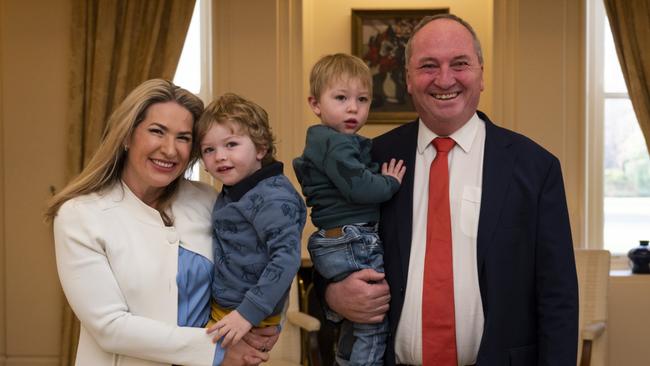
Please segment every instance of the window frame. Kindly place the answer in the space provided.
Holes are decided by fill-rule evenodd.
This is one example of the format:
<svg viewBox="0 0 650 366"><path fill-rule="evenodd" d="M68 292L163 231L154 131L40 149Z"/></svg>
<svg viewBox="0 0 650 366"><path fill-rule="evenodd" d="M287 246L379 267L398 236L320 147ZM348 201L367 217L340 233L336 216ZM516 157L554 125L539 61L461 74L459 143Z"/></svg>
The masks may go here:
<svg viewBox="0 0 650 366"><path fill-rule="evenodd" d="M198 7L198 15L200 19L199 35L200 49L200 87L197 96L203 101L206 106L213 100L213 58L212 5L212 0L196 0L195 6ZM199 160L190 170L198 172L198 180L211 185L215 186L215 180L202 168L202 164Z"/></svg>
<svg viewBox="0 0 650 366"><path fill-rule="evenodd" d="M629 99L629 93L613 92L606 92L604 86L604 49L603 45L605 35L607 16L602 0L587 0L586 5L586 77L585 81L586 93L586 120L585 183L585 211L586 215L583 235L587 249L604 249L604 125L604 107L607 99ZM618 270L629 269L628 259L625 254L611 254L611 270Z"/></svg>

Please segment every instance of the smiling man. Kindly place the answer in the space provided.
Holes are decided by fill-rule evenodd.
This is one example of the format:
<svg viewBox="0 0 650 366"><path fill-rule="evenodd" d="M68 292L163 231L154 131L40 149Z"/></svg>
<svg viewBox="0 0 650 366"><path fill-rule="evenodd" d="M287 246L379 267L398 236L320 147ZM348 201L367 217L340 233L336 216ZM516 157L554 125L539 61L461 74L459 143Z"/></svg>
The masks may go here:
<svg viewBox="0 0 650 366"><path fill-rule="evenodd" d="M403 159L407 168L400 191L381 207L379 234L384 244L385 276L369 270L356 273L342 281L329 284L324 292L329 307L347 318L364 322L379 321L388 308L389 336L385 360L386 365L574 365L576 361L578 320L578 291L569 221L560 165L558 159L528 138L495 125L477 108L483 88L483 61L480 43L471 26L457 16L446 14L425 18L415 29L406 49L407 85L419 118L373 140L373 160L382 163L392 158Z"/></svg>

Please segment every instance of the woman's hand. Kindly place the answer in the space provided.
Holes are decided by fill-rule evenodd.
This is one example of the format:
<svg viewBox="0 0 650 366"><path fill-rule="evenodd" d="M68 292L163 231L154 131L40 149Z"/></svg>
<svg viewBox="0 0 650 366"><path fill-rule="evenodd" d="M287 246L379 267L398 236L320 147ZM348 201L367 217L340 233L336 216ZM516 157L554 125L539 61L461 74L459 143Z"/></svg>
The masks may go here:
<svg viewBox="0 0 650 366"><path fill-rule="evenodd" d="M274 346L278 339L280 334L278 327L270 326L272 327L254 328L243 337L244 342L239 342L230 346L226 351L225 357L222 366L254 366L264 362L268 361L269 357L268 351Z"/></svg>
<svg viewBox="0 0 650 366"><path fill-rule="evenodd" d="M243 340L250 346L255 349L263 352L267 352L271 350L279 338L280 330L275 326L271 326L267 327L259 328L254 328L249 332L244 335Z"/></svg>
<svg viewBox="0 0 650 366"><path fill-rule="evenodd" d="M261 352L247 344L246 342L238 342L237 344L233 344L226 349L226 353L223 361L221 365L224 366L253 366L258 365L262 362L268 361L269 357L268 352Z"/></svg>

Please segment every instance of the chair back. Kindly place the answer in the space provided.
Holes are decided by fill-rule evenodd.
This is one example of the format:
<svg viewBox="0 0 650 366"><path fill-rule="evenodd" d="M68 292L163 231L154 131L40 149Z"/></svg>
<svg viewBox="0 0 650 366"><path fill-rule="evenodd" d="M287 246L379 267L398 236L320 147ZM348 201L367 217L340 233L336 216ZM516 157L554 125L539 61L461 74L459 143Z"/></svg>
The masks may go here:
<svg viewBox="0 0 650 366"><path fill-rule="evenodd" d="M606 250L580 249L575 249L575 257L579 288L579 334L582 335L584 327L590 324L607 321L607 304L609 281L610 259L610 253ZM605 365L607 361L607 333L606 330L604 334L596 339L591 349L591 365L596 366ZM583 337L580 336L578 359L578 365L581 361L583 344Z"/></svg>
<svg viewBox="0 0 650 366"><path fill-rule="evenodd" d="M282 326L282 330L279 339L270 352L270 359L267 365L279 366L288 365L301 365L301 328L291 323L283 315ZM299 292L296 278L294 278L291 287L288 300L287 310L285 314L290 311L299 311Z"/></svg>

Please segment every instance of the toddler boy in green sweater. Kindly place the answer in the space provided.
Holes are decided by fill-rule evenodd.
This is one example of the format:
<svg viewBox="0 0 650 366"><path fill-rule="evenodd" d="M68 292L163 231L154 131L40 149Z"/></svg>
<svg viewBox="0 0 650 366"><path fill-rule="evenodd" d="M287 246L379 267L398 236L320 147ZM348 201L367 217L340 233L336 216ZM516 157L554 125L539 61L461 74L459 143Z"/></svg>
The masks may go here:
<svg viewBox="0 0 650 366"><path fill-rule="evenodd" d="M356 134L367 120L371 101L372 78L369 68L360 58L346 54L336 54L323 57L313 66L310 77L310 94L308 101L311 108L320 119L322 123L308 128L305 148L302 156L294 159L293 165L308 206L312 207L311 220L319 229L309 237L308 249L315 268L327 281L340 281L355 271L368 268L383 272L383 249L377 231L380 203L388 200L398 190L405 172L403 161L392 160L380 166L370 160L371 140ZM377 324L354 323L344 320L340 331L337 361L339 365L382 365L388 328L387 321ZM335 321L342 320L338 314L328 311L327 317Z"/></svg>

